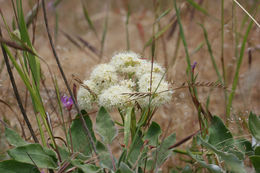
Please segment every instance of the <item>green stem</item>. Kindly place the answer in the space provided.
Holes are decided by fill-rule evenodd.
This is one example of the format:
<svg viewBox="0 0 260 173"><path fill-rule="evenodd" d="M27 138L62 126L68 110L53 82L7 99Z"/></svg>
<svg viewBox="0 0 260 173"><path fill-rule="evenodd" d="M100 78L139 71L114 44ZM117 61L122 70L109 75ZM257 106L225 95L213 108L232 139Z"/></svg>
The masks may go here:
<svg viewBox="0 0 260 173"><path fill-rule="evenodd" d="M174 6L176 13L177 19L179 26L179 28L180 36L183 42L183 45L185 50L187 65L187 74L191 76L191 81L193 81L194 76L191 69L191 63L189 54L188 49L188 48L185 37L183 28L180 17L180 12L178 8L177 7L176 0L174 0Z"/></svg>
<svg viewBox="0 0 260 173"><path fill-rule="evenodd" d="M131 12L130 14L130 7L128 3L127 5L127 12L126 21L125 26L126 24L125 28L126 26L126 34L127 48L128 52L130 50L130 46L129 33L129 20Z"/></svg>
<svg viewBox="0 0 260 173"><path fill-rule="evenodd" d="M223 83L222 83L225 87L226 85L226 73L225 66L224 51L224 0L221 0L221 63L222 71ZM227 104L227 92L228 91L224 90L225 102L225 107Z"/></svg>
<svg viewBox="0 0 260 173"><path fill-rule="evenodd" d="M235 93L239 78L239 73L241 65L243 60L245 48L248 36L251 29L253 25L253 21L250 21L250 23L248 27L244 36L244 37L240 51L240 55L238 61L237 59L237 64L234 78L232 86L232 90L229 96L227 107L226 114L227 114L227 118L230 118L230 114L232 105L232 103Z"/></svg>

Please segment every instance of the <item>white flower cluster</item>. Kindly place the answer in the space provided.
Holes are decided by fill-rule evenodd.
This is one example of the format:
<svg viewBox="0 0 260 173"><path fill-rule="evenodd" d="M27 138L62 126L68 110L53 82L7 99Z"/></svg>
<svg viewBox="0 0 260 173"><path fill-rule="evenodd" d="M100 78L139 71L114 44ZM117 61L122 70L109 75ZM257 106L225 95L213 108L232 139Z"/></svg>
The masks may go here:
<svg viewBox="0 0 260 173"><path fill-rule="evenodd" d="M157 107L170 101L173 92L169 90L169 84L164 78L165 69L158 64L157 63L153 63L152 83L150 82L151 78L151 62L143 59L142 60L141 56L133 52L122 52L114 55L109 63L105 64L101 64L95 67L90 76L89 80L84 81L84 85L88 87L80 87L77 95L77 99L80 109L84 109L88 110L92 109L92 105L96 102L99 106L103 106L109 109L114 107L123 109L128 106L133 106L136 100L140 106L144 107L148 106ZM135 93L149 93L153 93L151 97L147 96L138 98L138 96L135 100L128 94Z"/></svg>

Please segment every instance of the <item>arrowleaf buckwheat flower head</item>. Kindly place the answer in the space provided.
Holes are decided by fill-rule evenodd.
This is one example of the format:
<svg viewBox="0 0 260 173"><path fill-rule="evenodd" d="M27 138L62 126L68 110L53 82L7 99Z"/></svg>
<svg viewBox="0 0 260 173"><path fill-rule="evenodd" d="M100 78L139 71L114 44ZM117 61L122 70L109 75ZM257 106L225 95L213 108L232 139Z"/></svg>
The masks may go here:
<svg viewBox="0 0 260 173"><path fill-rule="evenodd" d="M143 61L140 66L140 67L136 69L136 77L139 79L145 74L149 73L150 75L151 71L151 62L147 61ZM154 62L153 65L153 74L157 74L155 73L162 75L165 73L165 69L158 64Z"/></svg>
<svg viewBox="0 0 260 173"><path fill-rule="evenodd" d="M64 107L66 107L69 112L71 110L73 105L73 102L72 98L65 95L64 95L61 97L61 101Z"/></svg>
<svg viewBox="0 0 260 173"><path fill-rule="evenodd" d="M90 78L95 84L98 92L95 94L100 94L104 88L105 89L106 89L112 85L116 84L118 81L118 76L117 76L115 68L111 65L107 64L101 64L97 66L96 67L92 72Z"/></svg>
<svg viewBox="0 0 260 173"><path fill-rule="evenodd" d="M135 73L136 70L144 60L141 59L141 56L133 52L121 52L123 53L118 53L113 56L110 62L110 64L116 68L117 72L121 73L132 74L130 73Z"/></svg>
<svg viewBox="0 0 260 173"><path fill-rule="evenodd" d="M150 105L153 107L157 107L170 101L172 97L172 94L173 92L169 90L169 86L168 82L164 81L166 80L161 78L163 78L163 75L158 74L154 73L152 77L152 95L155 91L155 93L152 98L151 104ZM149 73L146 74L145 74L139 79L138 84L139 88L139 92L150 92L150 79L151 77ZM147 97L141 98L137 100L141 107L145 107L149 105L149 97L148 95Z"/></svg>
<svg viewBox="0 0 260 173"><path fill-rule="evenodd" d="M133 102L128 100L130 100L130 99L128 95L123 93L131 93L134 91L132 90L126 86L122 85L114 85L107 89L100 95L99 96L98 104L107 108L108 109L110 109L114 107L120 108L124 108L124 107L133 105Z"/></svg>
<svg viewBox="0 0 260 173"><path fill-rule="evenodd" d="M90 79L83 82L84 85L79 89L77 96L77 99L80 109L84 109L88 110L92 109L93 104L98 104L99 106L103 106L109 109L115 108L119 108L124 111L129 106L133 106L137 101L141 107L145 107L149 105L149 96L143 95L147 97L136 98L130 97L134 94L139 92L142 93L150 93L150 84L151 66L151 62L141 58L141 56L133 52L122 52L114 55L109 63L105 64L101 64L95 67L90 76ZM169 89L169 84L163 79L162 79L165 72L164 68L158 64L154 62L153 67L152 92L157 91L153 95L151 103L151 107L157 107L170 101L172 92ZM156 90L157 86L159 88Z"/></svg>
<svg viewBox="0 0 260 173"><path fill-rule="evenodd" d="M77 96L77 101L80 109L83 109L88 110L92 109L92 106L95 101L95 96L89 91L85 88L81 86L78 91ZM91 91L95 92L95 85L92 80L87 80L83 82L84 84L88 86Z"/></svg>

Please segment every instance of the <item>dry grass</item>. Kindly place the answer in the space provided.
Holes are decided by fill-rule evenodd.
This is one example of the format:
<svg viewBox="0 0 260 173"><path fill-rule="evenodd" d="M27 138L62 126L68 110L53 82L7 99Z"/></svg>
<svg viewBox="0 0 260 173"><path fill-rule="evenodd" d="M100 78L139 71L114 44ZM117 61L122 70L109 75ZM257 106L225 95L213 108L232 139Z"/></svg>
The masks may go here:
<svg viewBox="0 0 260 173"><path fill-rule="evenodd" d="M113 54L118 51L126 50L127 46L125 28L125 21L126 17L125 4L126 1L114 0L110 5L107 34L104 50L104 57L101 59L87 47L78 41L80 46L76 46L66 37L60 31L55 43L62 65L71 85L75 82L72 76L73 74L77 76L82 80L88 78L90 73L94 66L100 63L108 61ZM240 73L240 79L232 109L232 115L229 123L243 125L243 120L247 118L250 110L260 115L260 72L259 68L260 60L260 29L255 25L250 33L247 45L248 50L251 50L251 61L248 61L248 51L246 51L245 56ZM77 40L77 36L81 37L95 48L99 50L101 46L100 41L102 33L104 20L106 16L106 5L105 1L87 1L87 9L97 31L99 38L92 32L84 18L80 1L77 0L73 1L64 1L56 9L59 15L59 28ZM197 48L201 42L205 42L202 29L196 23L202 23L208 31L209 38L218 67L221 67L220 55L221 45L220 5L220 1L204 1L203 6L212 17L208 17L196 10L191 16L192 7L187 5L182 15L182 19L190 53ZM154 121L158 121L164 131L166 129L169 121L172 120L172 124L167 133L176 132L177 136L177 141L195 132L199 127L197 116L197 111L192 102L192 100L187 89L184 87L174 92L172 102L160 108L154 117ZM199 63L195 69L195 74L198 74L198 81L208 81L205 83L199 83L196 85L209 86L211 87L198 87L198 91L199 101L205 106L207 98L210 94L210 100L209 109L212 114L225 118L224 87L215 83L217 76L213 68L207 48L205 44L198 52L191 53L191 61ZM144 44L152 35L152 27L154 20L154 14L152 4L150 0L140 1L135 0L130 2L131 6L131 14L128 27L129 33L130 50L141 54L145 57L150 58L151 54L150 48L143 50ZM164 34L163 39L157 40L156 45L155 57L158 62L163 65L168 64L167 78L171 81L178 87L187 81L185 69L186 69L185 53L182 44L175 61L173 61L175 49L178 37L178 29L177 29L172 37L167 37L169 31ZM225 24L224 31L225 35L224 46L224 54L227 76L227 89L231 86L235 68L234 47L235 43L233 29L234 25L232 15L232 1L226 1L224 6L225 8ZM42 12L40 12L36 25L35 49L47 62L51 68L54 74L58 76L58 82L61 92L65 91L65 86L59 73L48 42L43 20ZM15 112L21 116L15 99L5 67L0 72L0 98L10 105ZM6 106L2 104L0 108L1 119L5 119L9 121L11 125L20 128L13 112ZM51 99L56 103L55 96L55 92L46 66L42 64L42 72L46 79L45 83ZM0 0L0 7L7 20L8 24L11 25L13 15L10 1ZM46 90L42 90L42 95L49 114L53 118L52 122L58 122L55 113L50 104ZM25 98L29 97L25 87L16 74L17 86L25 103ZM48 15L52 30L54 33L55 13L52 9L48 9ZM25 106L28 114L33 121L35 116L29 99ZM168 24L174 12L173 9L169 14L162 19L160 25L164 26ZM239 25L245 15L241 9L236 8L236 14ZM162 5L162 9L167 9L173 7L172 1L165 1ZM249 10L251 1L247 3L240 1ZM29 11L29 3L25 2L25 12ZM260 21L260 13L256 13L255 19ZM0 64L3 60L2 55L0 55ZM233 116L238 114L240 118L236 121L237 116ZM90 115L95 118L95 113ZM240 33L245 33L243 29ZM119 116L115 114L115 119ZM54 133L59 134L59 130ZM0 22L1 27L4 25Z"/></svg>

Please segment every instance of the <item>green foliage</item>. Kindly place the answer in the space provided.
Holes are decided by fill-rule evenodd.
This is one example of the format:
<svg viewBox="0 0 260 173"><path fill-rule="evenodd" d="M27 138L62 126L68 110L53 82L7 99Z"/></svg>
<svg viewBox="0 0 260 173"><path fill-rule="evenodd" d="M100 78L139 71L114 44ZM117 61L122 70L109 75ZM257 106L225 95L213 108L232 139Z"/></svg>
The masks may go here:
<svg viewBox="0 0 260 173"><path fill-rule="evenodd" d="M173 24L173 22L170 23L165 26L153 36L148 40L144 46L143 50L147 48L148 46L152 45L153 42L163 36L163 33L164 35L166 31L168 31Z"/></svg>
<svg viewBox="0 0 260 173"><path fill-rule="evenodd" d="M18 133L10 128L6 127L5 128L5 135L8 142L12 145L18 147L16 146L20 146L28 144L27 142L22 139Z"/></svg>
<svg viewBox="0 0 260 173"><path fill-rule="evenodd" d="M239 57L237 61L235 74L232 85L232 90L229 96L227 106L226 112L228 119L230 116L230 114L233 100L236 89L238 83L239 75L240 68L244 57L244 53L247 41L248 35L249 37L249 33L251 30L253 25L253 21L250 21L250 22L245 33L243 37L242 45L241 46L240 53Z"/></svg>
<svg viewBox="0 0 260 173"><path fill-rule="evenodd" d="M70 154L68 150L67 149L67 148L62 147L58 146L58 150L62 161L68 160L70 156Z"/></svg>
<svg viewBox="0 0 260 173"><path fill-rule="evenodd" d="M130 138L131 130L131 123L132 119L131 121L132 114L134 114L134 110L131 106L130 108L127 108L126 113L125 119L124 122L124 143L127 147L129 139Z"/></svg>
<svg viewBox="0 0 260 173"><path fill-rule="evenodd" d="M43 147L39 144L29 144L21 146L8 150L8 155L13 159L20 162L24 163L35 164L40 168L45 168L56 169L58 165L57 166L57 161L56 154L51 150L47 148Z"/></svg>
<svg viewBox="0 0 260 173"><path fill-rule="evenodd" d="M153 154L154 154L155 163L157 168L159 168L166 160L170 155L171 157L172 151L168 149L170 148L168 147L172 146L175 143L176 139L176 135L174 134L172 134L169 136L161 142L160 146L157 148Z"/></svg>
<svg viewBox="0 0 260 173"><path fill-rule="evenodd" d="M24 18L22 2L22 0L17 0L17 11L18 21L21 38L21 40L25 43L31 48L33 49L32 44L30 40L30 39L27 28ZM40 81L40 65L39 61L37 57L29 53L25 52L24 53L24 61L25 65L28 61L29 63L30 68L32 71L32 73L34 81L36 84L36 86L38 86Z"/></svg>
<svg viewBox="0 0 260 173"><path fill-rule="evenodd" d="M209 129L209 134L210 132L209 139L209 143L214 146L218 149L221 149L227 147L229 148L234 146L231 145L234 143L233 137L231 133L226 127L220 118L216 116L214 116L212 120L212 123Z"/></svg>
<svg viewBox="0 0 260 173"><path fill-rule="evenodd" d="M256 155L260 155L260 146L257 146L255 149L254 154Z"/></svg>
<svg viewBox="0 0 260 173"><path fill-rule="evenodd" d="M84 134L84 129L81 121L79 118L79 116L77 116L73 121L70 128L72 141L73 150L76 152L79 152L87 156L91 155L92 151L90 142L86 134L85 132ZM95 137L92 126L92 123L87 113L83 111L84 119L91 133L92 137L95 143Z"/></svg>
<svg viewBox="0 0 260 173"><path fill-rule="evenodd" d="M130 169L128 165L123 162L120 164L120 166L116 173L134 173L134 171Z"/></svg>
<svg viewBox="0 0 260 173"><path fill-rule="evenodd" d="M254 137L259 143L260 140L260 118L256 116L256 115L251 112L250 111L249 119L249 123L248 121L250 131Z"/></svg>
<svg viewBox="0 0 260 173"><path fill-rule="evenodd" d="M129 161L133 164L135 163L137 159L141 154L141 152L140 152L142 148L144 143L142 137L141 137L142 135L140 131L139 133L135 134L137 135L136 139L132 142L132 145L130 150L128 154Z"/></svg>
<svg viewBox="0 0 260 173"><path fill-rule="evenodd" d="M91 164L86 164L83 162L77 159L76 159L71 162L73 166L77 167L78 168L84 172L85 173L100 173L102 172L99 167L96 166Z"/></svg>
<svg viewBox="0 0 260 173"><path fill-rule="evenodd" d="M150 145L157 146L158 144L158 139L162 132L160 127L156 122L152 122L148 130L143 139L146 140L148 140Z"/></svg>
<svg viewBox="0 0 260 173"><path fill-rule="evenodd" d="M102 106L99 110L98 114L96 118L96 129L97 133L101 136L104 143L106 144L110 144L117 135L117 130L114 123L106 109L103 107Z"/></svg>
<svg viewBox="0 0 260 173"><path fill-rule="evenodd" d="M249 157L251 162L252 162L252 163L254 167L256 172L260 172L260 156L258 155L253 155L255 156L251 156Z"/></svg>
<svg viewBox="0 0 260 173"><path fill-rule="evenodd" d="M113 169L113 165L112 162L111 157L107 148L102 142L98 141L97 140L96 149L97 147L97 152L99 156L99 158L100 164L102 168L107 168L112 170Z"/></svg>
<svg viewBox="0 0 260 173"><path fill-rule="evenodd" d="M17 172L22 173L40 173L40 171L38 170L36 166L29 164L20 162L13 160L7 160L0 162L0 172L3 173L19 173Z"/></svg>
<svg viewBox="0 0 260 173"><path fill-rule="evenodd" d="M186 56L187 68L187 73L189 76L192 71L191 70L191 65L190 58L188 50L188 48L184 32L182 24L180 15L180 11L177 6L176 1L177 0L174 0L174 6L176 13L177 19L179 26L180 37L182 40L185 51ZM191 73L191 80L193 80L193 76Z"/></svg>
<svg viewBox="0 0 260 173"><path fill-rule="evenodd" d="M222 151L217 149L217 148L203 140L200 136L199 138L202 143L202 145L206 147L211 150L218 155L221 160L224 161L225 165L227 170L239 173L245 173L244 165L242 160L238 160L240 159L235 155L233 153L225 152Z"/></svg>
<svg viewBox="0 0 260 173"><path fill-rule="evenodd" d="M190 152L192 151L187 150L187 151L189 155L190 156L200 164L203 168L207 168L210 172L215 173L222 173L225 171L221 169L218 165L212 164L207 164L200 155L194 155Z"/></svg>
<svg viewBox="0 0 260 173"><path fill-rule="evenodd" d="M257 141L258 143L260 140L260 121L259 117L257 117L254 113L250 112L248 123L249 129L252 135ZM257 146L256 144L255 149L253 153L255 153L249 157L251 162L252 163L254 167L256 172L260 172L260 146Z"/></svg>
<svg viewBox="0 0 260 173"><path fill-rule="evenodd" d="M82 5L84 16L91 30L97 35L97 33L93 23L90 17L89 16L87 9L84 4L82 0Z"/></svg>
<svg viewBox="0 0 260 173"><path fill-rule="evenodd" d="M192 0L187 0L188 3L196 9L206 15L209 15L206 9L203 8L198 4Z"/></svg>
<svg viewBox="0 0 260 173"><path fill-rule="evenodd" d="M204 26L200 24L201 28L202 27L204 35L207 45L209 54L210 54L211 60L214 68L218 77L219 81L223 84L223 81L220 73L216 63L215 58L213 54L213 53L210 42L209 42L208 38L208 34Z"/></svg>

